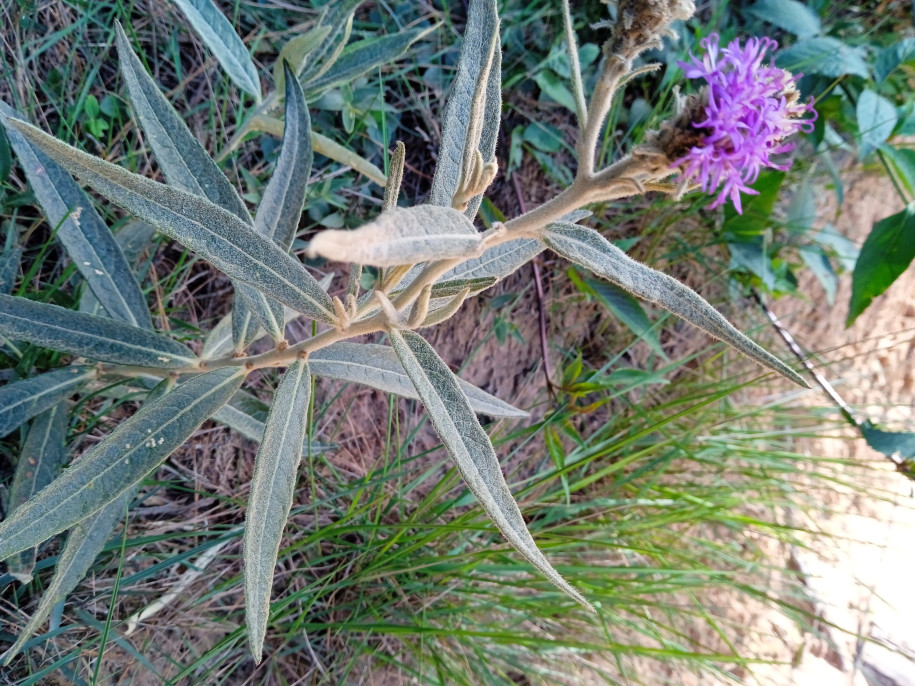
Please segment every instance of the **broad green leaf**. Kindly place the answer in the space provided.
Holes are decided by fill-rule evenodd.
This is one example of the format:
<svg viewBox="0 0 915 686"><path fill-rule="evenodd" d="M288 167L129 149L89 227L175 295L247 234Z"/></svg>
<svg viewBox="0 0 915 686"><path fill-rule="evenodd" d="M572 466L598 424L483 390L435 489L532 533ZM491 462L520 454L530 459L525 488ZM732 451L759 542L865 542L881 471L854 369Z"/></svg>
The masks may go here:
<svg viewBox="0 0 915 686"><path fill-rule="evenodd" d="M586 290L611 312L637 336L648 344L650 348L663 358L667 357L660 343L658 332L640 304L630 293L616 285L608 282L586 279L582 283Z"/></svg>
<svg viewBox="0 0 915 686"><path fill-rule="evenodd" d="M189 129L182 118L161 92L131 48L128 38L118 22L116 26L118 54L122 73L127 85L134 111L157 160L169 184L204 198L234 214L246 223L251 223L251 218L243 201L236 190Z"/></svg>
<svg viewBox="0 0 915 686"><path fill-rule="evenodd" d="M292 70L297 76L304 68L311 53L331 33L331 27L319 24L305 33L294 37L285 43L281 49L273 68L274 84L276 91L280 93L286 92L284 63L288 62Z"/></svg>
<svg viewBox="0 0 915 686"><path fill-rule="evenodd" d="M64 600L85 576L105 545L117 523L124 518L133 493L131 492L123 495L77 524L70 532L59 558L52 581L48 587L43 590L39 604L13 646L2 656L3 664L8 665L21 650L30 637L42 626L56 605Z"/></svg>
<svg viewBox="0 0 915 686"><path fill-rule="evenodd" d="M307 85L310 96L315 95L341 84L350 83L360 76L392 62L401 57L415 41L437 28L437 26L417 29L404 30L392 35L371 38L356 42L344 48L331 67L320 76L309 81Z"/></svg>
<svg viewBox="0 0 915 686"><path fill-rule="evenodd" d="M856 113L859 136L859 159L863 159L873 152L892 135L894 129L898 119L895 107L892 102L870 89L865 89L860 95L857 104Z"/></svg>
<svg viewBox="0 0 915 686"><path fill-rule="evenodd" d="M18 297L0 295L0 334L47 348L70 353L99 361L164 369L177 369L196 365L199 361L190 349L166 336L120 322Z"/></svg>
<svg viewBox="0 0 915 686"><path fill-rule="evenodd" d="M307 106L301 87L294 77L286 80L285 114L284 119L285 123L280 154L273 174L265 189L255 217L255 226L260 233L274 240L281 249L288 251L295 236L305 200L313 158L311 139L311 124ZM288 64L285 72L292 74Z"/></svg>
<svg viewBox="0 0 915 686"><path fill-rule="evenodd" d="M318 78L330 68L344 48L349 38L355 9L361 4L362 0L340 0L327 5L328 9L321 17L315 28L326 27L330 29L326 36L310 53L304 67L299 73L299 82L307 89L310 81Z"/></svg>
<svg viewBox="0 0 915 686"><path fill-rule="evenodd" d="M801 38L814 36L822 32L822 27L819 17L815 11L798 0L758 0L747 10L758 18Z"/></svg>
<svg viewBox="0 0 915 686"><path fill-rule="evenodd" d="M851 326L860 314L869 306L873 299L886 291L892 284L909 266L915 256L915 203L911 203L902 211L876 223L861 248L854 270L852 280L852 292L846 326Z"/></svg>
<svg viewBox="0 0 915 686"><path fill-rule="evenodd" d="M634 260L593 230L571 224L566 225L552 224L544 229L542 236L545 243L559 255L589 269L597 275L621 287L634 295L666 309L715 337L727 343L749 357L800 385L806 387L807 383L785 364L752 341L730 324L721 314L694 291L671 277Z"/></svg>
<svg viewBox="0 0 915 686"><path fill-rule="evenodd" d="M414 399L418 398L416 391L397 356L391 348L383 345L345 342L335 343L311 354L309 358L311 373L315 376L324 377L362 384L382 391ZM458 383L475 412L497 418L527 418L529 413L512 406L459 378Z"/></svg>
<svg viewBox="0 0 915 686"><path fill-rule="evenodd" d="M801 40L789 47L778 51L775 61L778 66L796 73L815 74L836 78L846 75L854 75L865 79L869 78L870 72L863 48L849 46L832 36L817 36Z"/></svg>
<svg viewBox="0 0 915 686"><path fill-rule="evenodd" d="M232 429L244 437L258 443L262 440L264 433L264 422L252 415L251 405L264 404L259 399L243 391L238 391L227 404L222 407L211 418ZM302 456L317 455L334 451L339 447L335 444L313 441L309 442L306 438L301 447Z"/></svg>
<svg viewBox="0 0 915 686"><path fill-rule="evenodd" d="M19 247L12 247L0 253L0 294L9 295L12 291L19 271L23 249Z"/></svg>
<svg viewBox="0 0 915 686"><path fill-rule="evenodd" d="M196 429L238 390L245 376L244 370L237 368L224 368L194 377L152 402L146 404L133 416L121 424L105 439L79 458L79 469L69 469L0 524L0 560L35 545L80 522L129 491L153 471L194 433Z"/></svg>
<svg viewBox="0 0 915 686"><path fill-rule="evenodd" d="M864 438L869 446L889 457L898 456L906 460L915 460L915 432L894 432L882 430L867 420L860 427Z"/></svg>
<svg viewBox="0 0 915 686"><path fill-rule="evenodd" d="M319 255L328 259L384 267L459 257L476 251L481 244L482 235L477 233L469 219L460 212L451 208L432 205L421 205L409 208L396 208L383 212L373 221L355 230L327 230L316 235L309 246L309 253L314 256Z"/></svg>
<svg viewBox="0 0 915 686"><path fill-rule="evenodd" d="M93 292L106 310L115 318L143 328L153 328L144 296L131 270L114 237L94 208L88 197L69 174L11 125L14 120L25 121L13 110L0 101L0 118L35 194L58 238Z"/></svg>
<svg viewBox="0 0 915 686"><path fill-rule="evenodd" d="M8 497L8 514L24 503L52 481L67 460L66 438L68 423L68 404L64 400L36 416L31 424L25 441L22 446ZM38 548L32 547L13 556L7 562L8 572L21 583L27 583L31 580Z"/></svg>
<svg viewBox="0 0 915 686"><path fill-rule="evenodd" d="M414 385L442 442L454 461L466 484L507 540L555 585L585 607L593 609L586 599L563 579L538 548L527 528L520 510L506 482L491 442L476 417L454 374L429 344L417 333L392 330L390 336L393 348Z"/></svg>
<svg viewBox="0 0 915 686"><path fill-rule="evenodd" d="M492 129L497 131L499 115L492 121L493 112L489 102L490 94L501 90L501 74L500 49L498 43L499 18L495 0L482 0L471 4L456 73L445 109L441 143L429 203L451 208L452 200L460 185L464 155L471 127L471 110L480 74L488 68L493 80L498 76L499 82L487 86L485 113L489 119L486 123L484 139L479 140L479 148L485 163L492 159L493 153L489 149L489 138L495 139ZM488 64L490 54L494 54L493 64ZM489 50L495 40L495 53Z"/></svg>
<svg viewBox="0 0 915 686"><path fill-rule="evenodd" d="M182 11L195 31L210 49L228 75L240 88L260 101L261 95L258 74L248 51L228 20L211 0L173 0Z"/></svg>
<svg viewBox="0 0 915 686"><path fill-rule="evenodd" d="M909 37L900 40L896 43L878 52L874 64L875 79L879 84L883 81L897 68L904 63L915 60L915 38Z"/></svg>
<svg viewBox="0 0 915 686"><path fill-rule="evenodd" d="M230 277L250 284L274 298L303 313L327 323L335 323L331 301L315 280L295 258L282 251L270 240L259 234L233 214L199 197L134 174L64 144L36 128L21 122L13 122L16 128L64 167L113 201L199 254Z"/></svg>
<svg viewBox="0 0 915 686"><path fill-rule="evenodd" d="M0 387L0 437L5 436L29 419L49 409L70 396L82 385L96 376L97 372L94 367L83 367L71 366L12 382Z"/></svg>
<svg viewBox="0 0 915 686"><path fill-rule="evenodd" d="M305 361L297 361L287 369L276 392L273 404L266 421L264 434L257 454L246 518L244 541L244 568L246 615L251 650L256 662L260 662L270 610L270 598L275 566L284 528L292 505L303 443L306 439L308 410L311 392L311 382L308 365Z"/></svg>

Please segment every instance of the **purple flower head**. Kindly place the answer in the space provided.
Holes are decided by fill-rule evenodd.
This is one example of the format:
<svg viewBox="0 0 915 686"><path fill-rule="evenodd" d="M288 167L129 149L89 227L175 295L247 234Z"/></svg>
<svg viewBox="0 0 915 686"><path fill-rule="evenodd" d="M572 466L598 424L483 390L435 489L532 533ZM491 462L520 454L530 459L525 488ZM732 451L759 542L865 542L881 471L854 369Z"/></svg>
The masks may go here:
<svg viewBox="0 0 915 686"><path fill-rule="evenodd" d="M691 54L692 63L678 62L687 78L707 80L707 102L703 99L704 111L691 123L699 135L699 141L672 165L681 169L684 181L700 183L706 193L722 187L710 208L718 207L730 197L738 213L742 213L740 193L758 194L748 186L756 180L763 166L784 170L790 166L790 160L779 162L772 157L794 150L794 144L784 142L787 137L799 131L812 131L813 119L801 119L807 112L816 115L811 103L800 103L795 85L796 77L779 68L763 64L766 52L777 48L777 43L769 38L750 38L742 48L736 39L724 48L720 48L718 35L712 34L700 42L707 52L701 61Z"/></svg>

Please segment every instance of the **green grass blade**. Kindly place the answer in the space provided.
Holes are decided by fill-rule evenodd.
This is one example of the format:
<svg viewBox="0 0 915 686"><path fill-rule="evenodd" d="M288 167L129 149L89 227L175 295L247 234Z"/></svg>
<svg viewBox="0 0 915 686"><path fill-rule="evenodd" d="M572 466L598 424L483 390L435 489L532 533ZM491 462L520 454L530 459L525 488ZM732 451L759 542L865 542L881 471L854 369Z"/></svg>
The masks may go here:
<svg viewBox="0 0 915 686"><path fill-rule="evenodd" d="M401 57L413 43L438 27L436 26L402 31L395 34L371 38L356 42L344 48L332 66L321 76L308 82L307 86L310 97L344 83L350 83L360 76L388 64Z"/></svg>
<svg viewBox="0 0 915 686"><path fill-rule="evenodd" d="M382 345L353 343L343 341L314 352L309 358L312 375L363 384L382 391L414 399L419 398L416 389L397 355L391 348ZM463 380L456 379L474 412L498 418L528 418L528 413L512 406Z"/></svg>
<svg viewBox="0 0 915 686"><path fill-rule="evenodd" d="M77 466L68 470L0 524L0 559L37 544L85 519L131 489L154 470L192 435L194 431L237 391L245 377L244 371L238 368L223 368L192 378L154 401L144 405L140 411L117 427L108 437L81 457Z"/></svg>
<svg viewBox="0 0 915 686"><path fill-rule="evenodd" d="M231 213L199 197L131 173L117 166L82 152L23 122L15 121L12 125L32 142L72 173L113 201L202 256L233 279L249 283L270 296L309 316L331 324L335 322L330 298L300 262L280 249L270 240L259 234Z"/></svg>
<svg viewBox="0 0 915 686"><path fill-rule="evenodd" d="M506 482L490 439L479 423L456 377L427 341L416 333L391 330L390 335L392 345L415 387L441 440L456 464L466 484L507 540L555 585L585 607L593 609L586 599L563 579L537 547Z"/></svg>
<svg viewBox="0 0 915 686"><path fill-rule="evenodd" d="M0 295L0 334L47 348L67 352L99 361L164 369L176 369L196 365L199 361L190 349L166 336L120 322L14 296Z"/></svg>
<svg viewBox="0 0 915 686"><path fill-rule="evenodd" d="M388 210L369 223L355 230L326 230L316 235L309 246L309 253L329 259L383 267L417 263L425 261L461 257L476 250L481 243L481 234L477 233L469 219L460 212L451 208L432 205L420 205L413 207Z"/></svg>
<svg viewBox="0 0 915 686"><path fill-rule="evenodd" d="M49 409L75 392L80 386L96 376L97 372L94 367L78 367L74 366L56 370L10 383L0 388L0 436L5 436L32 417Z"/></svg>
<svg viewBox="0 0 915 686"><path fill-rule="evenodd" d="M252 222L244 202L236 190L189 129L182 118L164 96L132 50L128 39L119 22L116 26L118 55L122 73L126 82L135 113L157 160L169 184L209 200L214 204L228 210L247 223Z"/></svg>
<svg viewBox="0 0 915 686"><path fill-rule="evenodd" d="M211 0L172 0L182 11L195 31L210 49L230 78L244 91L250 94L260 101L261 97L259 77L248 50L228 20Z"/></svg>
<svg viewBox="0 0 915 686"><path fill-rule="evenodd" d="M752 359L804 387L808 387L805 381L789 367L741 333L707 302L691 289L671 277L634 260L594 230L572 224L555 223L546 227L542 234L543 241L559 255L590 270L634 295L664 308L701 329L710 335L725 342Z"/></svg>
<svg viewBox="0 0 915 686"><path fill-rule="evenodd" d="M25 441L22 447L8 496L8 514L24 503L52 481L67 459L66 438L68 423L68 405L64 400L36 416L30 427ZM31 581L37 554L37 547L32 547L13 556L7 562L7 571L22 584Z"/></svg>
<svg viewBox="0 0 915 686"><path fill-rule="evenodd" d="M10 124L14 121L25 121L13 110L0 101L0 118L32 188L51 225L57 228L56 235L93 292L105 309L112 317L142 328L152 328L150 314L143 294L129 265L114 237L94 208L89 198L68 173Z"/></svg>
<svg viewBox="0 0 915 686"><path fill-rule="evenodd" d="M288 251L294 239L304 204L313 160L313 152L311 140L311 124L307 105L300 85L287 64L285 68L287 77L286 82L284 128L281 151L273 174L265 190L255 218L255 226L262 234L273 239L281 249Z"/></svg>
<svg viewBox="0 0 915 686"><path fill-rule="evenodd" d="M277 390L257 455L246 519L244 542L244 568L246 612L250 646L256 662L260 662L270 609L270 599L274 573L283 530L291 509L302 451L302 445L307 433L308 408L311 392L311 382L308 365L305 361L297 361L287 369Z"/></svg>
<svg viewBox="0 0 915 686"><path fill-rule="evenodd" d="M124 494L98 511L79 523L71 530L60 556L51 583L44 591L38 606L14 644L2 657L4 665L8 665L13 658L20 652L27 641L44 623L57 603L65 599L84 577L104 546L118 522L122 519L133 493L129 492Z"/></svg>

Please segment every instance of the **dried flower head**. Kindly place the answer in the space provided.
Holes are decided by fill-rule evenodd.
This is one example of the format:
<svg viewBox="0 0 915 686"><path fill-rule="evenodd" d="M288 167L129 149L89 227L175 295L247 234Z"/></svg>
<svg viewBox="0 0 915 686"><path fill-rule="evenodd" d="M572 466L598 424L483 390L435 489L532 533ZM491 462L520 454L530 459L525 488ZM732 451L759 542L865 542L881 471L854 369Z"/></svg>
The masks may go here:
<svg viewBox="0 0 915 686"><path fill-rule="evenodd" d="M680 169L682 183L699 183L705 192L721 189L710 208L718 206L730 198L738 212L742 212L740 193L758 194L748 186L755 182L763 166L785 171L792 161L773 159L794 149L795 145L784 141L795 132L812 130L814 120L802 118L807 114L816 115L811 103L800 103L795 83L797 77L778 67L762 64L767 51L777 49L777 43L769 38L752 38L742 47L737 39L720 49L718 35L712 34L700 42L707 52L701 61L691 54L692 63L679 62L688 79L706 79L707 85L697 98L692 98L675 126L680 135L668 136L667 151L674 167Z"/></svg>

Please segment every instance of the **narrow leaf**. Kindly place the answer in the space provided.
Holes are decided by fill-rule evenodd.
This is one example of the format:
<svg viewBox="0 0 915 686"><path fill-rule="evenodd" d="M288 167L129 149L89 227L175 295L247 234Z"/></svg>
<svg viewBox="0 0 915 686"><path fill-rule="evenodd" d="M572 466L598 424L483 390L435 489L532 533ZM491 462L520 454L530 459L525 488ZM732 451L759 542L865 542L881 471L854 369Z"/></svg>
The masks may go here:
<svg viewBox="0 0 915 686"><path fill-rule="evenodd" d="M286 65L287 80L286 85L284 128L281 151L273 174L265 190L256 214L255 225L259 232L275 241L281 249L288 251L296 233L304 204L313 158L311 139L311 125L307 105L299 83L291 74L290 67Z"/></svg>
<svg viewBox="0 0 915 686"><path fill-rule="evenodd" d="M307 85L309 94L317 95L329 89L344 83L350 83L360 76L398 59L408 50L411 45L425 35L437 28L436 26L416 29L404 30L392 35L371 38L356 42L344 48L332 66L320 77L310 80Z"/></svg>
<svg viewBox="0 0 915 686"><path fill-rule="evenodd" d="M384 267L465 256L478 250L482 239L466 216L450 207L440 207L433 205L421 205L409 208L395 208L382 213L373 221L355 230L329 230L318 233L309 245L309 253L314 256L319 255L328 259Z"/></svg>
<svg viewBox="0 0 915 686"><path fill-rule="evenodd" d="M68 405L64 400L36 416L29 428L28 434L21 450L8 497L8 514L24 503L52 481L66 461L67 456L66 443L66 436L68 424ZM7 561L8 572L23 584L31 581L38 548L32 547L17 554Z"/></svg>
<svg viewBox="0 0 915 686"><path fill-rule="evenodd" d="M265 426L264 422L252 415L251 411L248 405L252 403L263 403L258 399L242 391L238 391L228 403L221 408L212 416L213 420L221 423L235 431L242 436L257 443L263 439ZM336 450L338 446L336 444L313 441L309 442L306 437L301 447L302 456L323 454Z"/></svg>
<svg viewBox="0 0 915 686"><path fill-rule="evenodd" d="M127 492L153 471L194 433L196 429L238 390L245 376L244 371L237 368L223 368L192 378L154 401L144 405L135 415L118 426L107 438L79 458L79 469L70 469L0 524L0 560L39 543L54 535L77 524Z"/></svg>
<svg viewBox="0 0 915 686"><path fill-rule="evenodd" d="M152 328L151 320L144 296L131 270L114 237L94 208L90 200L69 174L11 125L15 121L25 121L13 110L0 101L0 118L32 188L52 227L56 227L56 237L60 240L74 264L105 309L115 318L143 328Z"/></svg>
<svg viewBox="0 0 915 686"><path fill-rule="evenodd" d="M480 256L468 260L454 267L442 276L441 280L453 280L483 278L493 277L500 280L513 273L544 250L545 246L540 241L533 239L518 239L499 244L484 251Z"/></svg>
<svg viewBox="0 0 915 686"><path fill-rule="evenodd" d="M261 96L258 74L248 51L228 20L219 10L211 0L172 0L179 6L193 28L213 53L230 78L243 90L253 96L259 101Z"/></svg>
<svg viewBox="0 0 915 686"><path fill-rule="evenodd" d="M201 198L132 173L66 145L36 128L21 122L12 122L16 128L64 167L113 201L202 256L230 277L250 284L296 310L327 323L335 323L330 299L310 273L293 257L283 252L270 240L259 234L231 213Z"/></svg>
<svg viewBox="0 0 915 686"><path fill-rule="evenodd" d="M12 291L19 271L23 250L19 246L5 250L0 256L0 294L9 295Z"/></svg>
<svg viewBox="0 0 915 686"><path fill-rule="evenodd" d="M233 297L232 310L230 314L231 330L231 349L237 354L243 353L254 340L266 332L259 320L255 317L238 288Z"/></svg>
<svg viewBox="0 0 915 686"><path fill-rule="evenodd" d="M884 293L909 266L915 258L915 203L911 203L902 211L876 223L864 242L855 265L852 280L852 292L846 326L851 326L857 318L870 304L874 298Z"/></svg>
<svg viewBox="0 0 915 686"><path fill-rule="evenodd" d="M382 345L344 342L335 343L323 349L313 352L309 358L312 375L362 384L389 393L415 399L419 397L402 364L392 349ZM475 412L497 418L527 418L529 413L512 406L458 377L458 383Z"/></svg>
<svg viewBox="0 0 915 686"><path fill-rule="evenodd" d="M256 662L260 663L270 608L270 597L276 563L283 532L292 504L301 456L303 442L306 438L311 384L308 363L298 360L287 369L276 392L274 402L266 422L263 438L257 455L246 519L244 541L244 568L246 612L250 646Z"/></svg>
<svg viewBox="0 0 915 686"><path fill-rule="evenodd" d="M393 347L415 387L439 436L458 468L466 484L507 540L555 585L585 607L593 609L586 599L562 578L538 548L527 528L519 508L508 487L489 437L482 428L454 375L429 344L418 334L393 330L390 334Z"/></svg>
<svg viewBox="0 0 915 686"><path fill-rule="evenodd" d="M78 367L74 366L48 372L10 383L0 388L0 437L5 436L29 419L51 408L74 393L80 386L96 376L96 370L91 367Z"/></svg>
<svg viewBox="0 0 915 686"><path fill-rule="evenodd" d="M166 336L116 321L18 297L0 295L0 334L47 348L67 352L99 361L166 369L176 369L196 365L199 361L190 349Z"/></svg>
<svg viewBox="0 0 915 686"><path fill-rule="evenodd" d="M4 665L8 665L21 650L30 637L42 626L56 605L64 600L85 576L107 541L118 522L123 519L133 492L123 495L79 523L71 530L60 556L50 585L44 589L38 606L14 644L2 657Z"/></svg>
<svg viewBox="0 0 915 686"><path fill-rule="evenodd" d="M385 174L375 165L361 157L356 153L324 135L312 131L312 145L315 152L350 167L355 171L364 175L376 183L383 186L387 183Z"/></svg>
<svg viewBox="0 0 915 686"><path fill-rule="evenodd" d="M251 220L246 206L236 190L189 129L182 118L161 92L131 48L128 39L119 22L116 26L118 54L122 73L126 81L134 111L137 116L155 156L169 184L204 198L234 214L248 224Z"/></svg>
<svg viewBox="0 0 915 686"><path fill-rule="evenodd" d="M461 180L462 164L471 124L471 109L479 75L488 68L493 75L499 74L501 66L487 63L492 52L489 48L498 37L499 18L495 0L481 0L470 5L466 29L457 68L445 110L440 149L429 202L435 205L450 207ZM493 153L480 148L484 161L490 161ZM497 42L494 53L499 56L500 52ZM490 108L486 106L487 116L491 116ZM487 100L490 94L487 87Z"/></svg>
<svg viewBox="0 0 915 686"><path fill-rule="evenodd" d="M328 10L323 14L315 28L326 26L330 29L325 38L310 52L304 68L299 73L299 82L307 87L311 80L318 78L330 68L341 52L349 39L355 9L361 4L362 0L339 0L328 5Z"/></svg>
<svg viewBox="0 0 915 686"><path fill-rule="evenodd" d="M253 317L248 326L252 331L246 333L244 337L248 342L241 349L252 341L258 330L258 324L271 335L274 341L280 341L284 339L284 306L277 301L267 297L264 293L245 283L238 283L235 288L245 302L247 310ZM236 340L236 346L240 342Z"/></svg>
<svg viewBox="0 0 915 686"><path fill-rule="evenodd" d="M636 296L663 307L713 336L727 343L764 366L774 370L801 386L807 387L807 383L786 365L752 341L730 324L721 314L694 291L671 277L634 260L593 230L571 224L552 224L543 231L542 237L545 243L559 255L589 269L597 275L621 287Z"/></svg>
<svg viewBox="0 0 915 686"><path fill-rule="evenodd" d="M285 78L284 63L288 63L296 76L301 72L311 54L327 37L331 31L331 27L319 24L306 32L294 37L285 43L281 49L273 68L274 85L277 92L285 92Z"/></svg>

